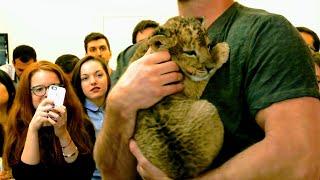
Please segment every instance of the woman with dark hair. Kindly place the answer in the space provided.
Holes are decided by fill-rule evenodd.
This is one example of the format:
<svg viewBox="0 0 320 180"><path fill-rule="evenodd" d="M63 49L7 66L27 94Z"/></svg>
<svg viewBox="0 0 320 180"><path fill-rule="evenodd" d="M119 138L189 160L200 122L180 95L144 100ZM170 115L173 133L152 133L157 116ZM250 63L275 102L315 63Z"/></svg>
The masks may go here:
<svg viewBox="0 0 320 180"><path fill-rule="evenodd" d="M15 89L14 84L9 75L5 72L1 70L0 71L0 152L2 157L6 128L7 130L8 117L8 113L12 105L15 95ZM1 171L0 174L0 179L10 178L10 172L8 171ZM1 165L2 167L2 162Z"/></svg>
<svg viewBox="0 0 320 180"><path fill-rule="evenodd" d="M1 133L0 142L0 153L2 154L3 149L4 135L4 130L6 129L7 125L7 119L8 113L12 105L15 95L15 88L13 82L10 77L7 73L1 70L0 71L0 95L1 93L0 100L0 129Z"/></svg>
<svg viewBox="0 0 320 180"><path fill-rule="evenodd" d="M5 166L11 168L14 179L90 179L92 175L95 165L92 156L93 143L95 139L93 128L82 108L81 104L76 95L70 83L67 79L60 67L47 61L41 61L29 65L22 75L13 104L8 117L9 122L7 135L3 158ZM47 98L47 90L50 85L54 85L63 86L66 90L66 97L62 106L55 107L53 101Z"/></svg>
<svg viewBox="0 0 320 180"><path fill-rule="evenodd" d="M110 79L107 66L103 60L99 58L91 56L86 56L77 63L73 71L72 82L73 86L75 89L76 93L81 101L86 112L94 126L97 137L97 135L102 127L102 124L104 120L105 108L106 97L111 86ZM93 175L93 179L101 179L100 173L96 170Z"/></svg>

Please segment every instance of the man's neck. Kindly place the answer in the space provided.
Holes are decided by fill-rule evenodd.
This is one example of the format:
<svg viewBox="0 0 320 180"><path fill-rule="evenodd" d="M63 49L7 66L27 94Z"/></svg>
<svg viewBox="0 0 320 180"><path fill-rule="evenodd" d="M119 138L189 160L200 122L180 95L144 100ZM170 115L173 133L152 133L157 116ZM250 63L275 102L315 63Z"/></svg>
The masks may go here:
<svg viewBox="0 0 320 180"><path fill-rule="evenodd" d="M232 0L178 0L178 4L179 14L182 16L197 16L195 17L201 16L205 17L206 25L207 28L235 2Z"/></svg>

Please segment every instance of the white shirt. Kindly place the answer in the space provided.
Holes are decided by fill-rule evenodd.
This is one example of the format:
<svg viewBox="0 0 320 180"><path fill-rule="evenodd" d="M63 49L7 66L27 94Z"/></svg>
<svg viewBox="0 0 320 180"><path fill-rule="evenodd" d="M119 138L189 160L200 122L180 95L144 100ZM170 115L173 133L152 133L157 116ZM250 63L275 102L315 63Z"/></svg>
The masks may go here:
<svg viewBox="0 0 320 180"><path fill-rule="evenodd" d="M1 65L0 68L2 70L8 74L13 81L14 81L16 73L15 75L15 69L13 65L11 64L3 64L5 65Z"/></svg>

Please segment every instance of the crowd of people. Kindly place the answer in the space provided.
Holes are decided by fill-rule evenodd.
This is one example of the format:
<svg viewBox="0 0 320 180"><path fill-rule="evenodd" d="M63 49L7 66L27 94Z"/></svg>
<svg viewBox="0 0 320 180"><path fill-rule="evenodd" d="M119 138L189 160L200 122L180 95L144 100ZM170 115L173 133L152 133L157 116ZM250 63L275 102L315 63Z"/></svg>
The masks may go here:
<svg viewBox="0 0 320 180"><path fill-rule="evenodd" d="M96 167L93 158L93 145L105 119L106 96L111 88L111 75L112 71L108 64L112 54L108 38L100 32L92 32L87 35L84 40L85 55L82 59L72 54L62 54L53 62L42 60L38 62L36 51L33 47L26 45L17 46L14 50L12 64L7 64L0 66L0 90L1 94L0 101L0 145L3 162L0 179L56 179L60 178L67 179L101 179L100 173ZM142 20L133 31L133 37L140 41L153 33L149 29L159 25L155 22L150 20ZM64 103L62 107L56 107L51 99L48 99L48 89L52 84L66 88L66 93ZM142 31L149 28L146 35ZM150 28L149 22L154 23Z"/></svg>
<svg viewBox="0 0 320 180"><path fill-rule="evenodd" d="M138 111L152 106L168 95L182 91L184 85L180 82L182 75L177 64L170 60L170 51L165 51L152 53L148 51L143 57L129 65L129 60L140 43L155 33L160 24L151 20L143 20L134 27L132 35L132 44L117 55L117 69L112 70L108 64L112 54L110 44L107 37L101 33L95 32L89 33L84 39L85 56L81 58L71 54L62 54L53 62L38 60L35 49L28 45L21 45L14 48L12 63L0 66L0 149L2 156L2 169L0 179L120 179L171 179L165 173L149 162L133 139L136 116ZM320 179L320 144L319 140L320 122L320 55L319 51L320 41L316 33L305 27L295 27L283 17L266 11L246 7L232 0L214 1L192 0L188 1L178 0L179 15L188 16L205 17L210 41L214 44L227 41L231 49L228 61L210 80L201 98L207 100L216 106L224 126L225 135L222 149L209 168L194 179L262 179ZM52 85L63 87L66 91L63 106L56 106L53 100L48 98L48 88Z"/></svg>

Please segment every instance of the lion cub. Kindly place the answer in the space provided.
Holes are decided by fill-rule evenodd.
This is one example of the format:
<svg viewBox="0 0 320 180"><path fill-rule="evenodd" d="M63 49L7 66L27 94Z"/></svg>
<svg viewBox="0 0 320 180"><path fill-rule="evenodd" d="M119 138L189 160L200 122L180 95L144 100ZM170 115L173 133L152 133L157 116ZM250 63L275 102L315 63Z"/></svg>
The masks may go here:
<svg viewBox="0 0 320 180"><path fill-rule="evenodd" d="M137 49L131 60L131 62L143 56L150 45L153 52L165 49L169 51L171 55L171 59L177 63L184 76L184 88L183 92L168 96L150 108L138 112L135 132L134 136L141 151L148 160L163 171L170 177L176 179L183 179L193 177L204 171L212 162L218 153L223 143L223 126L217 110L214 105L205 100L199 100L209 80L216 71L227 61L229 54L229 47L227 43L219 43L212 48L210 46L207 32L205 28L203 18L182 17L178 16L170 19L163 25L156 29L155 34L141 44Z"/></svg>

